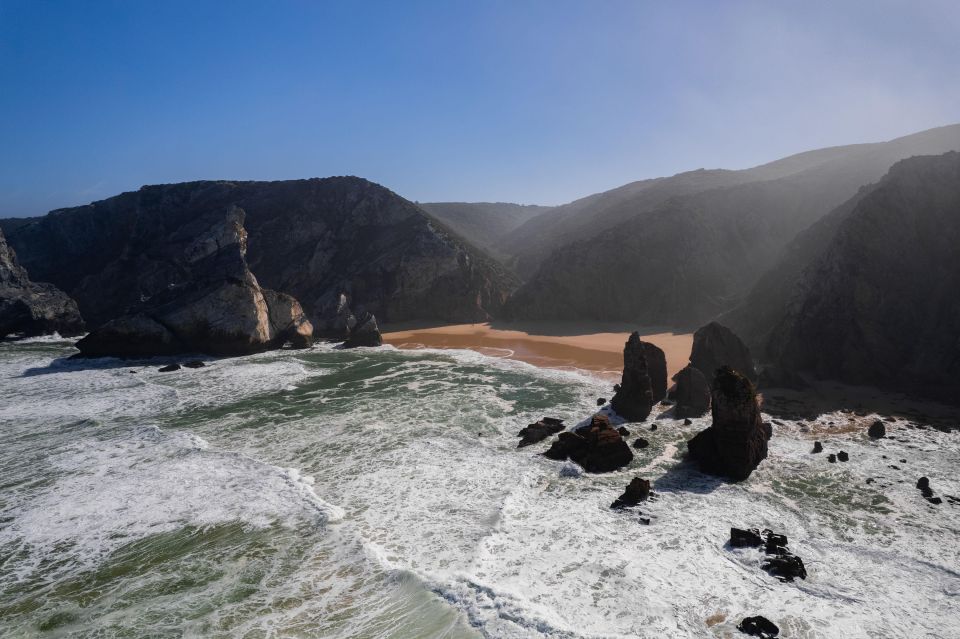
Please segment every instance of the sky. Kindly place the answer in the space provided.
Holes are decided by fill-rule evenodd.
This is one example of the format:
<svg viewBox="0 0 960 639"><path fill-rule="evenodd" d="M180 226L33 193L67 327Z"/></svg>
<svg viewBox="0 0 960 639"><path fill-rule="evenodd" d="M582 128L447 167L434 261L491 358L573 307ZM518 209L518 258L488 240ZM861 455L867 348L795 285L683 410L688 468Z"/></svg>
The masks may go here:
<svg viewBox="0 0 960 639"><path fill-rule="evenodd" d="M285 179L339 175L361 175L416 201L506 201L555 205L636 180L700 168L743 168L816 147L883 140L960 120L960 2L953 0L786 1L448 0L219 2L166 0L0 0L0 217L38 215L55 208L83 204L151 184L203 179Z"/></svg>

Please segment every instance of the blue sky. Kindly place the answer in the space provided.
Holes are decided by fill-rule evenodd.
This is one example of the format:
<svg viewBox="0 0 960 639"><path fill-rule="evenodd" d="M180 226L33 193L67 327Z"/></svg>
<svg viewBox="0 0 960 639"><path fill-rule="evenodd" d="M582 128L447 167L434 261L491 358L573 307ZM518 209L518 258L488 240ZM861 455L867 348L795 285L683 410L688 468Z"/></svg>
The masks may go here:
<svg viewBox="0 0 960 639"><path fill-rule="evenodd" d="M146 184L201 179L277 179L352 174L378 181L409 199L560 203L638 179L703 167L742 168L811 148L885 139L960 120L960 1L776 2L447 0L442 2L192 1L158 0L86 1L0 0L0 216L39 214L56 207L82 204Z"/></svg>

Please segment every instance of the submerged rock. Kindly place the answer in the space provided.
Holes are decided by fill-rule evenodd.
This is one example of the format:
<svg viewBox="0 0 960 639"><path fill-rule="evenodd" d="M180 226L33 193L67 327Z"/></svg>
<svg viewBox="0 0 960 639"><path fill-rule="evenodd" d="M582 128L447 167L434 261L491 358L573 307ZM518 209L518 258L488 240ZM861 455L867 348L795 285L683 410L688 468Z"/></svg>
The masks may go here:
<svg viewBox="0 0 960 639"><path fill-rule="evenodd" d="M522 448L539 442L558 432L564 430L563 421L559 419L550 417L543 417L537 422L529 425L519 431L518 436L522 438L517 447Z"/></svg>
<svg viewBox="0 0 960 639"><path fill-rule="evenodd" d="M647 349L641 341L638 332L633 332L626 342L623 353L624 363L621 383L611 402L612 409L629 421L642 421L649 415L655 402L653 394L651 377L646 355Z"/></svg>
<svg viewBox="0 0 960 639"><path fill-rule="evenodd" d="M676 384L675 398L676 404L674 415L677 419L695 417L701 417L709 410L711 398L710 386L703 372L698 368L688 365L676 374L672 379Z"/></svg>
<svg viewBox="0 0 960 639"><path fill-rule="evenodd" d="M780 628L764 617L761 616L745 617L738 626L738 630L748 635L759 637L762 639L772 639L779 636Z"/></svg>
<svg viewBox="0 0 960 639"><path fill-rule="evenodd" d="M195 369L204 367L207 365L203 361L199 360L191 360L184 363L183 366L187 368Z"/></svg>
<svg viewBox="0 0 960 639"><path fill-rule="evenodd" d="M795 555L786 553L769 557L763 560L762 568L773 576L784 582L790 582L797 578L806 579L807 575L802 559Z"/></svg>
<svg viewBox="0 0 960 639"><path fill-rule="evenodd" d="M736 481L746 479L767 455L767 442L770 438L770 432L762 422L759 403L753 384L744 376L725 365L719 369L713 383L712 398L712 425L699 433L688 442L688 449L692 458L698 462L703 472L723 476Z"/></svg>
<svg viewBox="0 0 960 639"><path fill-rule="evenodd" d="M616 509L634 506L648 498L650 494L650 484L649 480L635 477L626 488L624 493L613 502L610 507Z"/></svg>
<svg viewBox="0 0 960 639"><path fill-rule="evenodd" d="M883 421L878 419L873 422L870 426L868 430L868 435L870 438L877 439L885 437L886 433L886 429L885 425Z"/></svg>
<svg viewBox="0 0 960 639"><path fill-rule="evenodd" d="M158 369L158 372L173 372L181 369L181 365L175 363L171 364L165 366Z"/></svg>
<svg viewBox="0 0 960 639"><path fill-rule="evenodd" d="M695 331L690 361L690 365L698 369L708 378L714 376L719 368L727 366L741 373L753 382L757 381L757 376L752 357L748 348L741 339L728 328L716 322L712 322Z"/></svg>
<svg viewBox="0 0 960 639"><path fill-rule="evenodd" d="M572 431L561 432L544 455L550 459L559 460L569 459L580 465L585 471L594 473L611 472L629 464L634 456L618 431L611 426L607 417L603 415L595 415L588 426Z"/></svg>
<svg viewBox="0 0 960 639"><path fill-rule="evenodd" d="M382 337L377 324L376 318L370 312L364 312L357 321L355 327L351 332L349 337L344 343L344 348L367 347L378 347L382 345Z"/></svg>

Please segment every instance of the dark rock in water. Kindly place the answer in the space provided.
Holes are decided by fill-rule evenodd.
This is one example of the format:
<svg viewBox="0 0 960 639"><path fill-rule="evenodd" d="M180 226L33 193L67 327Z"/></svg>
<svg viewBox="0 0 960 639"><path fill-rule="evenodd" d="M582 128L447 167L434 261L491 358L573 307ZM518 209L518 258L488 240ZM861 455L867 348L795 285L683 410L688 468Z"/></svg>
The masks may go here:
<svg viewBox="0 0 960 639"><path fill-rule="evenodd" d="M650 427L650 431L656 431L658 428L657 424L652 424Z"/></svg>
<svg viewBox="0 0 960 639"><path fill-rule="evenodd" d="M841 462L847 462L849 459L849 455L844 451L839 451L837 454L837 460Z"/></svg>
<svg viewBox="0 0 960 639"><path fill-rule="evenodd" d="M758 547L763 545L764 541L757 529L745 529L731 528L729 542L732 547Z"/></svg>
<svg viewBox="0 0 960 639"><path fill-rule="evenodd" d="M930 496L932 497L926 497L927 501L932 504L937 505L943 504L942 503L942 499L939 497L934 497Z"/></svg>
<svg viewBox="0 0 960 639"><path fill-rule="evenodd" d="M692 425L692 420L688 418L684 419L684 425Z"/></svg>
<svg viewBox="0 0 960 639"><path fill-rule="evenodd" d="M623 437L627 437L630 435L630 431L626 428L622 426L617 428L618 433Z"/></svg>
<svg viewBox="0 0 960 639"><path fill-rule="evenodd" d="M627 487L624 493L611 504L611 508L617 509L636 505L642 501L646 500L650 494L650 484L649 480L638 478L634 478Z"/></svg>
<svg viewBox="0 0 960 639"><path fill-rule="evenodd" d="M651 378L646 355L646 348L641 340L638 332L633 332L626 343L623 351L624 365L621 383L611 402L612 409L626 419L633 422L644 420L650 413L655 402L653 395Z"/></svg>
<svg viewBox="0 0 960 639"><path fill-rule="evenodd" d="M716 322L712 322L695 331L690 361L690 365L700 370L707 379L714 376L719 368L727 366L742 374L752 381L757 381L757 376L752 357L749 350L742 340L729 329Z"/></svg>
<svg viewBox="0 0 960 639"><path fill-rule="evenodd" d="M652 398L654 405L667 397L667 368L666 359L664 351L652 343L641 341L645 358L647 363L647 368L650 379Z"/></svg>
<svg viewBox="0 0 960 639"><path fill-rule="evenodd" d="M828 462L831 463L835 463L836 461L836 455L832 453L828 455Z"/></svg>
<svg viewBox="0 0 960 639"><path fill-rule="evenodd" d="M883 421L878 419L871 424L868 430L868 436L874 439L877 439L885 437L886 433L885 425Z"/></svg>
<svg viewBox="0 0 960 639"><path fill-rule="evenodd" d="M649 441L644 438L640 437L635 440L633 444L633 449L646 449L649 445Z"/></svg>
<svg viewBox="0 0 960 639"><path fill-rule="evenodd" d="M821 442L819 441L815 441L814 444L812 451L811 450L812 454L817 454L822 452L823 450L823 446Z"/></svg>
<svg viewBox="0 0 960 639"><path fill-rule="evenodd" d="M597 398L596 402L597 406L603 406L607 402L606 398L600 397L601 398Z"/></svg>
<svg viewBox="0 0 960 639"><path fill-rule="evenodd" d="M378 347L382 345L382 337L377 324L376 318L370 312L366 312L361 315L356 324L349 337L344 343L344 348L367 347Z"/></svg>
<svg viewBox="0 0 960 639"><path fill-rule="evenodd" d="M710 407L711 395L709 383L701 370L692 366L687 366L672 377L676 384L676 391L675 395L676 405L674 414L676 418L700 417L708 411Z"/></svg>
<svg viewBox="0 0 960 639"><path fill-rule="evenodd" d="M916 484L916 488L921 489L929 488L930 483L928 478L924 476L924 477L919 478Z"/></svg>
<svg viewBox="0 0 960 639"><path fill-rule="evenodd" d="M589 425L572 432L561 432L548 450L543 454L548 458L556 460L570 459L581 466L585 471L595 473L610 472L629 464L633 457L629 447L618 432L611 426L607 417L603 415L595 415Z"/></svg>
<svg viewBox="0 0 960 639"><path fill-rule="evenodd" d="M4 235L0 230L0 340L11 334L33 336L54 333L69 337L81 334L85 328L76 303L67 294L50 284L32 282L24 268L20 264L14 251L7 243Z"/></svg>
<svg viewBox="0 0 960 639"><path fill-rule="evenodd" d="M770 531L765 531L766 536L765 543L765 551L767 554L778 555L784 555L788 552L786 548L788 541L786 535L774 533Z"/></svg>
<svg viewBox="0 0 960 639"><path fill-rule="evenodd" d="M806 579L807 573L801 558L791 554L790 553L768 557L762 562L762 568L772 575L784 582L790 582L797 578Z"/></svg>
<svg viewBox="0 0 960 639"><path fill-rule="evenodd" d="M183 365L185 368L189 368L194 369L201 368L206 366L204 362L200 360L191 360L184 363Z"/></svg>
<svg viewBox="0 0 960 639"><path fill-rule="evenodd" d="M767 455L767 442L771 436L763 426L759 404L753 384L744 376L725 365L719 369L713 383L712 400L712 425L699 433L687 443L690 454L699 463L702 471L726 477L735 481L746 479Z"/></svg>
<svg viewBox="0 0 960 639"><path fill-rule="evenodd" d="M926 486L920 489L920 490L923 497L927 498L931 498L934 494L933 489L928 486Z"/></svg>
<svg viewBox="0 0 960 639"><path fill-rule="evenodd" d="M748 635L759 637L762 639L772 639L779 636L779 627L764 617L761 616L745 617L738 626L738 630Z"/></svg>
<svg viewBox="0 0 960 639"><path fill-rule="evenodd" d="M157 372L171 372L176 371L181 369L181 365L175 363L159 368Z"/></svg>
<svg viewBox="0 0 960 639"><path fill-rule="evenodd" d="M192 352L232 355L247 354L281 346L288 341L302 344L312 339L312 329L297 301L288 295L263 289L249 269L246 261L247 233L244 227L245 212L235 206L187 217L163 233L146 222L138 245L151 256L135 267L117 263L107 276L112 286L121 286L127 277L141 277L145 293L140 293L129 311L99 326L76 344L84 356L137 357Z"/></svg>
<svg viewBox="0 0 960 639"><path fill-rule="evenodd" d="M559 419L549 417L545 417L537 422L529 425L519 431L518 436L522 438L518 445L518 449L541 441L558 432L564 430L563 421Z"/></svg>

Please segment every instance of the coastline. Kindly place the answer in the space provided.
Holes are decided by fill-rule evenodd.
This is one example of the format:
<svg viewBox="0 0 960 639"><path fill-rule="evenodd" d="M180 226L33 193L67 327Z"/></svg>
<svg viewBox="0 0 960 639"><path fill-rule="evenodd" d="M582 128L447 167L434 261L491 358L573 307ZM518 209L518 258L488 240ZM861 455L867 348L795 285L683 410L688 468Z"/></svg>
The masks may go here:
<svg viewBox="0 0 960 639"><path fill-rule="evenodd" d="M496 324L484 323L431 326L411 324L384 325L382 333L384 342L402 349L435 348L469 349L491 356L523 361L540 367L564 370L576 369L588 371L605 379L618 380L623 370L623 346L632 330L639 330L643 339L660 347L666 355L669 378L687 364L692 346L692 333L675 333L656 327L643 328L622 324L579 322L527 322L510 324L498 322Z"/></svg>

